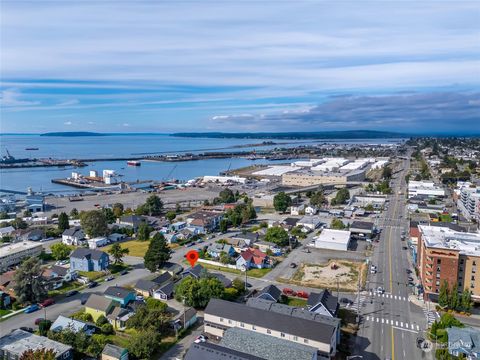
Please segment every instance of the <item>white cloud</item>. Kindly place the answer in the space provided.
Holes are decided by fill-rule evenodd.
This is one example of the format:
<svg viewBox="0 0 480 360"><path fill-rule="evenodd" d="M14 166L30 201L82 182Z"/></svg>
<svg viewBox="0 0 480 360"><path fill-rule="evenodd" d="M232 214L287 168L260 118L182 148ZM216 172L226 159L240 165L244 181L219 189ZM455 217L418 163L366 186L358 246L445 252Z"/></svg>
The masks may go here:
<svg viewBox="0 0 480 360"><path fill-rule="evenodd" d="M69 126L73 124L71 121L67 121L63 123L65 124L63 125L65 125Z"/></svg>
<svg viewBox="0 0 480 360"><path fill-rule="evenodd" d="M130 127L130 124L128 123L123 123L122 126L125 127Z"/></svg>
<svg viewBox="0 0 480 360"><path fill-rule="evenodd" d="M0 100L0 104L3 106L8 107L21 107L37 105L40 103L37 101L32 101L22 100L22 95L18 89L10 88L11 89L6 89L1 92Z"/></svg>

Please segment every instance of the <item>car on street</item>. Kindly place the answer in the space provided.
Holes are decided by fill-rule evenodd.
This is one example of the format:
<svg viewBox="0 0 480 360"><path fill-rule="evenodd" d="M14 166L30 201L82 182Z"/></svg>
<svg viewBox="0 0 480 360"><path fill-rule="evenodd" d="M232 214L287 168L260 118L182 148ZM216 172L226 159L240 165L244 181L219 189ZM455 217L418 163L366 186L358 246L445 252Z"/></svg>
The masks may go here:
<svg viewBox="0 0 480 360"><path fill-rule="evenodd" d="M90 282L87 286L89 287L87 288L93 288L97 286L99 284L95 281Z"/></svg>
<svg viewBox="0 0 480 360"><path fill-rule="evenodd" d="M353 301L347 298L344 297L340 299L340 303L347 304L353 304Z"/></svg>
<svg viewBox="0 0 480 360"><path fill-rule="evenodd" d="M52 298L49 298L45 300L41 303L40 304L41 307L47 307L54 304L55 302L56 301Z"/></svg>
<svg viewBox="0 0 480 360"><path fill-rule="evenodd" d="M382 294L386 291L385 290L383 287L379 286L376 290L378 294Z"/></svg>
<svg viewBox="0 0 480 360"><path fill-rule="evenodd" d="M297 264L292 262L292 264L291 262L289 266L291 267L289 268L296 268L297 266Z"/></svg>
<svg viewBox="0 0 480 360"><path fill-rule="evenodd" d="M78 290L71 290L65 293L65 297L70 297L75 295L79 293Z"/></svg>
<svg viewBox="0 0 480 360"><path fill-rule="evenodd" d="M408 250L408 247L407 246L403 246L402 249L404 250Z"/></svg>
<svg viewBox="0 0 480 360"><path fill-rule="evenodd" d="M206 342L208 338L207 337L203 335L199 335L194 341L194 343L202 343Z"/></svg>
<svg viewBox="0 0 480 360"><path fill-rule="evenodd" d="M81 305L84 305L87 301L89 297L89 294L84 294L81 298Z"/></svg>
<svg viewBox="0 0 480 360"><path fill-rule="evenodd" d="M37 304L33 304L29 306L24 310L24 314L25 313L27 314L32 313L39 310L40 308L41 307Z"/></svg>
<svg viewBox="0 0 480 360"><path fill-rule="evenodd" d="M36 318L34 324L36 325L40 325L38 324L44 320L44 318Z"/></svg>
<svg viewBox="0 0 480 360"><path fill-rule="evenodd" d="M118 274L123 275L129 274L127 273L130 272L126 269L124 270L123 270Z"/></svg>
<svg viewBox="0 0 480 360"><path fill-rule="evenodd" d="M114 280L112 279L116 278L112 275L111 275L105 278L106 283L108 281Z"/></svg>

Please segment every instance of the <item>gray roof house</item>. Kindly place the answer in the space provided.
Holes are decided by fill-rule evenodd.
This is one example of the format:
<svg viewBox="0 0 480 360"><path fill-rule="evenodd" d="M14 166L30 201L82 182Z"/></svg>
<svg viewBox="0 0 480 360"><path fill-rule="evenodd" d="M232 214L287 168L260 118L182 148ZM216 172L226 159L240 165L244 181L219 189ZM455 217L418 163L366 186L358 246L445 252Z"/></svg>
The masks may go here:
<svg viewBox="0 0 480 360"><path fill-rule="evenodd" d="M51 340L45 337L36 335L20 329L18 329L0 338L0 353L2 354L2 358L9 359L18 359L26 350L35 350L44 348L47 349L52 349L55 353L56 360L73 360L73 350L71 346L65 345L59 342Z"/></svg>
<svg viewBox="0 0 480 360"><path fill-rule="evenodd" d="M101 356L101 360L128 360L128 350L124 348L111 344L106 344L102 352Z"/></svg>
<svg viewBox="0 0 480 360"><path fill-rule="evenodd" d="M246 360L265 360L265 359L221 346L211 343L198 343L200 344L193 343L189 348L184 360Z"/></svg>
<svg viewBox="0 0 480 360"><path fill-rule="evenodd" d="M333 296L327 289L315 294L314 292L310 293L307 303L307 307L309 311L333 317L335 317L339 308L338 298L335 296Z"/></svg>
<svg viewBox="0 0 480 360"><path fill-rule="evenodd" d="M216 299L211 299L205 310L204 317L204 331L218 337L223 337L226 329L238 327L250 330L251 329L280 339L299 342L316 348L320 355L334 357L339 339L340 333L339 329L340 323L339 319L334 319L300 309L260 299L249 299L247 305ZM257 307L250 305L251 300L262 305Z"/></svg>
<svg viewBox="0 0 480 360"><path fill-rule="evenodd" d="M132 215L126 215L121 217L121 218L117 220L117 224L132 227L135 231L138 229L139 225L143 223L147 223L148 224L147 218L143 217L144 216Z"/></svg>
<svg viewBox="0 0 480 360"><path fill-rule="evenodd" d="M81 228L79 227L72 227L70 228L65 230L62 234L62 242L67 245L73 245L77 246L81 244L85 238L85 234Z"/></svg>
<svg viewBox="0 0 480 360"><path fill-rule="evenodd" d="M270 360L311 360L317 358L317 349L313 347L296 342L278 338L264 334L240 328L230 328L225 331L223 337L220 342L220 345L233 350L239 351L265 359Z"/></svg>
<svg viewBox="0 0 480 360"><path fill-rule="evenodd" d="M460 328L456 327L446 328L448 336L448 353L457 357L463 354L468 358L476 359L480 357L480 330L470 327Z"/></svg>
<svg viewBox="0 0 480 360"><path fill-rule="evenodd" d="M95 331L95 326L79 320L70 318L61 315L57 317L57 318L51 326L50 330L54 332L58 332L63 330L68 329L75 333L82 331L88 335L92 335Z"/></svg>
<svg viewBox="0 0 480 360"><path fill-rule="evenodd" d="M374 225L372 222L362 221L353 221L350 226L349 230L354 234L363 234L370 237L373 233L374 229Z"/></svg>
<svg viewBox="0 0 480 360"><path fill-rule="evenodd" d="M282 294L279 288L274 285L268 285L259 292L256 296L256 298L259 298L270 301L278 302Z"/></svg>
<svg viewBox="0 0 480 360"><path fill-rule="evenodd" d="M70 266L71 270L82 271L102 271L107 269L109 265L109 258L108 254L102 251L97 250L93 249L81 248L76 248L70 256Z"/></svg>

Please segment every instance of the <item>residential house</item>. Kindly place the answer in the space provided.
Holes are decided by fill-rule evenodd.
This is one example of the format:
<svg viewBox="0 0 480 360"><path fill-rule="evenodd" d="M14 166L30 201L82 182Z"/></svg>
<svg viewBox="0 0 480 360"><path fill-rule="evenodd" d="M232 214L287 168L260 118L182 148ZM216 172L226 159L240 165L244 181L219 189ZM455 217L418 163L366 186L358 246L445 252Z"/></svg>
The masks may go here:
<svg viewBox="0 0 480 360"><path fill-rule="evenodd" d="M240 253L242 254L238 257L236 261L236 265L237 269L244 269L259 268L259 269L271 267L271 263L269 257L264 253L258 249L250 248Z"/></svg>
<svg viewBox="0 0 480 360"><path fill-rule="evenodd" d="M92 335L95 331L95 326L86 322L79 320L66 317L60 314L50 327L51 331L55 332L59 332L63 330L68 329L75 333L77 333L81 331L86 333L88 335Z"/></svg>
<svg viewBox="0 0 480 360"><path fill-rule="evenodd" d="M172 231L176 232L181 230L187 227L187 223L183 221L179 221L174 223L169 226L170 231Z"/></svg>
<svg viewBox="0 0 480 360"><path fill-rule="evenodd" d="M125 308L123 308L119 306L114 306L106 316L106 317L112 326L116 329L122 330L126 328L126 323L130 317L134 314L131 309Z"/></svg>
<svg viewBox="0 0 480 360"><path fill-rule="evenodd" d="M209 342L203 343L193 343L189 348L184 360L223 360L227 359L238 360L266 360L263 358L257 357L255 356L214 344Z"/></svg>
<svg viewBox="0 0 480 360"><path fill-rule="evenodd" d="M107 253L95 249L77 248L72 253L70 256L70 265L72 271L103 271L107 269L109 265L109 257Z"/></svg>
<svg viewBox="0 0 480 360"><path fill-rule="evenodd" d="M189 227L193 227L197 229L201 233L205 233L214 231L218 228L219 224L223 217L223 213L219 213L207 211L198 211L190 215L186 218Z"/></svg>
<svg viewBox="0 0 480 360"><path fill-rule="evenodd" d="M108 242L113 243L126 239L126 235L125 234L117 233L113 233L109 235L108 236L107 238Z"/></svg>
<svg viewBox="0 0 480 360"><path fill-rule="evenodd" d="M318 212L318 208L316 206L310 205L305 208L305 215L316 215Z"/></svg>
<svg viewBox="0 0 480 360"><path fill-rule="evenodd" d="M154 292L166 284L172 282L172 276L169 272L164 272L164 273L154 278L149 280L143 279L138 280L134 287L135 291L145 297L150 297L154 295Z"/></svg>
<svg viewBox="0 0 480 360"><path fill-rule="evenodd" d="M173 281L170 281L165 283L155 290L154 290L153 294L153 298L160 300L166 301L172 298L173 297L175 284Z"/></svg>
<svg viewBox="0 0 480 360"><path fill-rule="evenodd" d="M52 276L62 278L63 281L68 282L76 280L78 276L78 272L76 270L72 270L71 267L60 266L58 265L53 265L51 269L51 272Z"/></svg>
<svg viewBox="0 0 480 360"><path fill-rule="evenodd" d="M73 360L73 351L72 347L56 341L51 340L46 337L40 336L34 334L20 329L16 329L0 338L0 352L2 359L19 359L23 353L29 350L38 350L42 349L51 350L55 353L55 360Z"/></svg>
<svg viewBox="0 0 480 360"><path fill-rule="evenodd" d="M123 287L117 286L110 286L105 290L104 295L105 297L110 299L118 303L123 307L126 307L131 301L135 301L136 297L135 292L129 289Z"/></svg>
<svg viewBox="0 0 480 360"><path fill-rule="evenodd" d="M0 228L0 238L12 236L12 235L15 231L15 228L12 226L8 226Z"/></svg>
<svg viewBox="0 0 480 360"><path fill-rule="evenodd" d="M3 291L0 290L0 309L4 309L10 306L11 302L11 296L7 293Z"/></svg>
<svg viewBox="0 0 480 360"><path fill-rule="evenodd" d="M37 228L30 231L23 235L23 239L25 240L32 241L40 241L44 239L45 237L45 233L44 229Z"/></svg>
<svg viewBox="0 0 480 360"><path fill-rule="evenodd" d="M108 241L107 237L98 237L90 239L87 240L88 246L91 249L96 249L107 245L109 241Z"/></svg>
<svg viewBox="0 0 480 360"><path fill-rule="evenodd" d="M257 294L255 297L270 301L277 302L279 301L282 294L281 290L277 287L274 285L268 285L259 292Z"/></svg>
<svg viewBox="0 0 480 360"><path fill-rule="evenodd" d="M95 294L91 294L85 304L85 312L91 315L94 322L102 315L106 317L113 309L115 306L115 302L110 298L103 296Z"/></svg>
<svg viewBox="0 0 480 360"><path fill-rule="evenodd" d="M172 327L176 330L187 329L196 323L197 319L197 311L193 308L191 307L186 309L177 315L171 322Z"/></svg>
<svg viewBox="0 0 480 360"><path fill-rule="evenodd" d="M263 241L259 241L255 243L255 247L256 247L261 251L266 253L268 249L269 250L274 254L272 255L278 256L282 254L282 249L275 244L270 242Z"/></svg>
<svg viewBox="0 0 480 360"><path fill-rule="evenodd" d="M244 233L239 233L235 235L231 236L231 239L238 240L243 240L249 247L253 246L256 241L258 241L259 235L258 233L246 232Z"/></svg>
<svg viewBox="0 0 480 360"><path fill-rule="evenodd" d="M70 228L65 230L62 234L62 242L67 245L71 245L78 246L82 245L82 244L85 239L85 235L83 231L80 227L73 227L75 228Z"/></svg>
<svg viewBox="0 0 480 360"><path fill-rule="evenodd" d="M458 357L463 356L468 359L476 359L480 358L480 330L472 327L458 328L460 327L451 327L446 329L448 336L448 350L449 354Z"/></svg>
<svg viewBox="0 0 480 360"><path fill-rule="evenodd" d="M106 344L101 354L101 360L127 360L129 359L128 354L128 350L125 348L120 347L112 344Z"/></svg>
<svg viewBox="0 0 480 360"><path fill-rule="evenodd" d="M303 204L299 204L301 205L292 205L290 208L290 214L293 215L303 215L305 212L305 205Z"/></svg>
<svg viewBox="0 0 480 360"><path fill-rule="evenodd" d="M332 317L336 317L339 308L338 297L334 296L326 289L318 293L312 292L309 296L307 303L307 307L310 312L314 312L319 314L326 315Z"/></svg>
<svg viewBox="0 0 480 360"><path fill-rule="evenodd" d="M167 272L171 274L169 275L176 276L182 273L183 269L184 268L180 265L172 262L166 262L160 270L162 273Z"/></svg>
<svg viewBox="0 0 480 360"><path fill-rule="evenodd" d="M300 226L312 231L318 228L322 225L322 222L319 216L306 215L297 222L297 226Z"/></svg>
<svg viewBox="0 0 480 360"><path fill-rule="evenodd" d="M15 270L11 270L3 273L0 273L0 290L14 297L15 296L14 292L14 288L16 283L14 278L15 276Z"/></svg>
<svg viewBox="0 0 480 360"><path fill-rule="evenodd" d="M178 240L178 235L174 233L168 233L164 234L164 236L165 239L168 244L176 243L179 239Z"/></svg>
<svg viewBox="0 0 480 360"><path fill-rule="evenodd" d="M232 286L232 281L222 274L218 273L210 273L210 275L215 277L222 283L225 288L228 288Z"/></svg>
<svg viewBox="0 0 480 360"><path fill-rule="evenodd" d="M209 255L215 258L218 258L222 252L226 253L229 256L233 256L237 253L236 252L232 246L228 244L218 243L214 243L209 247L207 251Z"/></svg>
<svg viewBox="0 0 480 360"><path fill-rule="evenodd" d="M148 223L147 219L143 216L135 215L125 215L118 219L117 220L117 224L120 225L131 227L135 232L137 231L139 226L143 223Z"/></svg>
<svg viewBox="0 0 480 360"><path fill-rule="evenodd" d="M227 238L226 240L225 238L226 243L232 246L235 252L239 253L249 248L249 246L245 240L244 239L240 239L234 238L236 239L231 238Z"/></svg>
<svg viewBox="0 0 480 360"><path fill-rule="evenodd" d="M231 328L238 328L274 337L284 341L288 341L313 347L317 350L318 355L327 358L336 356L336 350L340 335L340 320L313 313L300 309L260 299L249 299L248 305L216 299L211 299L205 310L204 317L204 332L222 338L227 330Z"/></svg>
<svg viewBox="0 0 480 360"><path fill-rule="evenodd" d="M206 271L200 264L198 264L193 267L186 270L182 273L182 277L184 278L188 276L189 276L193 277L197 279L201 277L203 271L207 272ZM210 276L214 276L215 277L222 282L222 283L226 288L231 286L232 282L227 278L224 275L216 273L209 273Z"/></svg>

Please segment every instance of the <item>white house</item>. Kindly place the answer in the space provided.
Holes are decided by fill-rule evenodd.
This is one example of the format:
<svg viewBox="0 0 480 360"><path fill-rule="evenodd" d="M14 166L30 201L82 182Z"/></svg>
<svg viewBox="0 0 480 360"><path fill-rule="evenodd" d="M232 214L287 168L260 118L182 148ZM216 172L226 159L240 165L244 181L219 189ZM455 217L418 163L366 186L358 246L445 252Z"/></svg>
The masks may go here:
<svg viewBox="0 0 480 360"><path fill-rule="evenodd" d="M318 212L318 208L316 206L310 205L305 208L305 215L316 215Z"/></svg>
<svg viewBox="0 0 480 360"><path fill-rule="evenodd" d="M70 228L65 230L62 235L62 242L67 245L74 245L76 246L81 245L85 238L85 234L81 228L75 227L77 228Z"/></svg>
<svg viewBox="0 0 480 360"><path fill-rule="evenodd" d="M104 246L108 244L108 239L105 237L96 237L98 238L93 238L88 240L88 247L91 249L96 249L96 248Z"/></svg>
<svg viewBox="0 0 480 360"><path fill-rule="evenodd" d="M343 251L347 251L350 242L350 238L351 234L350 231L330 229L324 229L319 236L314 237L314 246L317 248L335 250Z"/></svg>
<svg viewBox="0 0 480 360"><path fill-rule="evenodd" d="M293 215L300 215L304 212L305 206L306 205L302 204L300 205L292 205L290 209L290 214Z"/></svg>
<svg viewBox="0 0 480 360"><path fill-rule="evenodd" d="M312 231L316 229L321 226L322 222L319 216L306 215L301 219L297 222L297 226L300 226Z"/></svg>

